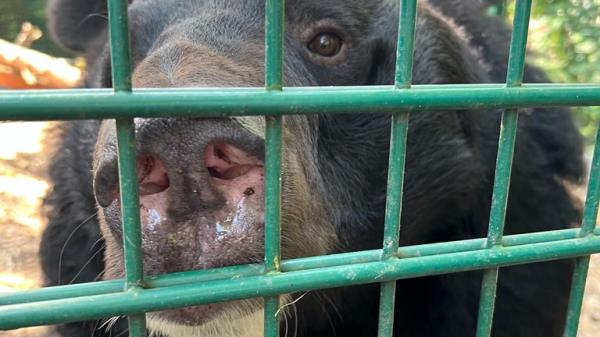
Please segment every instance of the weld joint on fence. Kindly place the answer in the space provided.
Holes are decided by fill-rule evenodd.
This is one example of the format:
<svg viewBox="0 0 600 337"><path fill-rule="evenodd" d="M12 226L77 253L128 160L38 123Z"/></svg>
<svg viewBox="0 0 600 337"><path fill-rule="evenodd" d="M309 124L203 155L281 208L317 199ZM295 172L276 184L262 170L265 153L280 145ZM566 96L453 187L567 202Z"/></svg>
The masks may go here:
<svg viewBox="0 0 600 337"><path fill-rule="evenodd" d="M145 289L145 285L144 280L137 280L134 282L125 282L126 291L128 291L132 289Z"/></svg>
<svg viewBox="0 0 600 337"><path fill-rule="evenodd" d="M269 92L280 92L284 89L283 88L281 84L271 84L266 86L266 91Z"/></svg>
<svg viewBox="0 0 600 337"><path fill-rule="evenodd" d="M410 83L404 83L402 84L397 84L393 85L392 90L394 91L409 90L413 88L413 85Z"/></svg>
<svg viewBox="0 0 600 337"><path fill-rule="evenodd" d="M387 257L382 259L381 261L386 262L395 262L401 259L401 258L398 253L393 253L393 254Z"/></svg>
<svg viewBox="0 0 600 337"><path fill-rule="evenodd" d="M269 270L265 271L263 275L269 277L277 276L284 273L279 269L275 270Z"/></svg>
<svg viewBox="0 0 600 337"><path fill-rule="evenodd" d="M512 245L506 243L504 235L503 235L502 239L498 242L491 246L494 247L498 247L502 248L509 247Z"/></svg>
<svg viewBox="0 0 600 337"><path fill-rule="evenodd" d="M587 238L596 237L600 236L600 231L593 230L588 232L589 231L585 231L583 228L579 228L579 229L576 236L578 238Z"/></svg>
<svg viewBox="0 0 600 337"><path fill-rule="evenodd" d="M268 261L264 263L266 274L270 274L268 273L273 272L279 273L279 272L281 269L281 260L279 256L275 256L272 261L270 261L272 263L268 263L269 261Z"/></svg>
<svg viewBox="0 0 600 337"><path fill-rule="evenodd" d="M504 235L501 235L503 236L499 238L494 240L489 240L485 248L493 248L504 247L505 245L504 239Z"/></svg>
<svg viewBox="0 0 600 337"><path fill-rule="evenodd" d="M499 243L495 243L486 247L485 249L490 250L497 250L502 249L507 247L505 246L504 246L502 242L497 242Z"/></svg>
<svg viewBox="0 0 600 337"><path fill-rule="evenodd" d="M126 89L114 88L113 87L112 94L114 96L122 96L131 95L132 93L132 91Z"/></svg>
<svg viewBox="0 0 600 337"><path fill-rule="evenodd" d="M386 252L386 249L380 249L379 252L379 260L381 261L385 261L391 259L389 258L394 258L398 259L402 258L401 253L398 248L392 251Z"/></svg>
<svg viewBox="0 0 600 337"><path fill-rule="evenodd" d="M136 295L138 295L145 291L144 287L139 285L131 286L132 285L128 286L126 290L123 292L121 293L130 293Z"/></svg>

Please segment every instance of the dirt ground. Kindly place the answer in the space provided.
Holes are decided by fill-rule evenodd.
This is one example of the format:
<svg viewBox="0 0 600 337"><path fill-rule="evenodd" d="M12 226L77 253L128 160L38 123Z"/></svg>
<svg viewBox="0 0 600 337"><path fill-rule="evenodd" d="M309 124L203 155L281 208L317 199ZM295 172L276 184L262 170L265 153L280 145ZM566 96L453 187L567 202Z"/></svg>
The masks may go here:
<svg viewBox="0 0 600 337"><path fill-rule="evenodd" d="M44 220L40 212L42 199L48 187L44 174L44 167L47 154L43 152L42 141L42 132L49 124L37 122L35 123L0 123L0 293L39 287L42 281L37 251ZM580 325L579 337L600 337L600 254L592 257L586 290L584 309ZM0 332L0 337L54 337L51 328L41 327L4 332Z"/></svg>

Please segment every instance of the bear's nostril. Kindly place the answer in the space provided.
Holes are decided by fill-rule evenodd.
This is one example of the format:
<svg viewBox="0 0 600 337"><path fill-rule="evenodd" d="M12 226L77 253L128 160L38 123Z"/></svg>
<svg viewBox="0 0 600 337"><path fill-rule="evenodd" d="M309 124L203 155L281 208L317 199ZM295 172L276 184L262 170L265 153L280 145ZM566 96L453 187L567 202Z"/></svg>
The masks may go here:
<svg viewBox="0 0 600 337"><path fill-rule="evenodd" d="M250 165L241 165L237 166L234 166L225 170L214 167L208 167L208 170L211 176L220 179L227 180L231 180L244 175L254 167Z"/></svg>
<svg viewBox="0 0 600 337"><path fill-rule="evenodd" d="M156 194L166 190L170 184L168 175L165 166L161 161L154 157L148 156L140 156L137 160L138 178L139 190L140 196Z"/></svg>
<svg viewBox="0 0 600 337"><path fill-rule="evenodd" d="M232 180L245 175L254 168L263 166L263 163L257 157L250 155L230 144L223 142L217 142L208 145L205 150L205 165L210 175L214 178L225 180Z"/></svg>

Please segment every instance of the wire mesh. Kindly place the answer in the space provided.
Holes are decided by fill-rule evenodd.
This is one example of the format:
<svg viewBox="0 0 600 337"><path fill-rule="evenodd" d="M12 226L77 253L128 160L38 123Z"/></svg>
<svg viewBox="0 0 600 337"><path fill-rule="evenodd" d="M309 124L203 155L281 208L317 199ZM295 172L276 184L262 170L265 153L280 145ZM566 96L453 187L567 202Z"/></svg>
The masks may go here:
<svg viewBox="0 0 600 337"><path fill-rule="evenodd" d="M576 336L590 254L600 252L600 231L595 227L600 190L600 146L595 148L582 227L578 229L503 236L503 231L519 107L550 106L600 105L600 85L521 84L522 80L531 0L517 0L506 85L429 85L411 86L417 0L400 0L396 77L395 86L327 88L283 88L284 0L267 0L265 10L265 89L193 89L131 90L131 62L127 16L127 0L109 0L110 37L113 90L80 90L0 93L0 120L32 120L98 118L116 118L118 138L120 189L123 215L126 279L42 289L0 296L0 329L4 330L36 325L51 324L129 314L130 336L137 337L145 336L145 312L258 296L264 298L264 335L271 337L279 336L280 295L301 291L370 283L381 283L378 337L392 337L393 333L396 280L415 277L484 269L477 333L481 337L491 335L498 268L511 265L578 257L570 299L565 336ZM136 172L134 117L211 117L257 115L266 115L265 234L265 264L249 265L144 277L141 254L141 239ZM362 113L366 111L392 114L385 226L382 250L376 250L281 261L281 179L283 116L287 114ZM447 109L506 108L502 119L488 238L403 247L398 247L409 113Z"/></svg>

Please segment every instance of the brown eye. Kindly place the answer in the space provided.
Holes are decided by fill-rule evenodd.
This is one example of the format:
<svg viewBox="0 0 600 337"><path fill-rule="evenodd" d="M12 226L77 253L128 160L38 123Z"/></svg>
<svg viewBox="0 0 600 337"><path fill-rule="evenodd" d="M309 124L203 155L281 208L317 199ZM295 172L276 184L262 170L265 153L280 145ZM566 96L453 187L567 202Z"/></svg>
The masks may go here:
<svg viewBox="0 0 600 337"><path fill-rule="evenodd" d="M308 45L308 49L312 52L324 57L331 57L336 55L340 50L342 45L342 41L340 37L333 33L320 33L311 40Z"/></svg>

